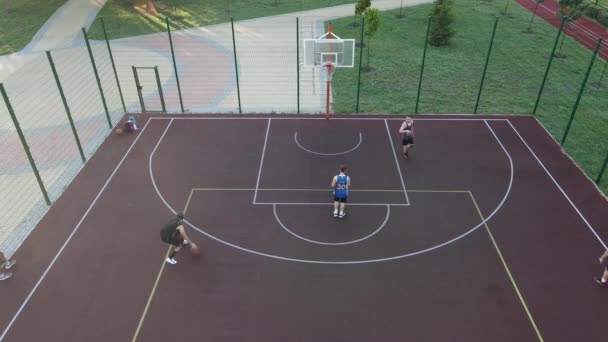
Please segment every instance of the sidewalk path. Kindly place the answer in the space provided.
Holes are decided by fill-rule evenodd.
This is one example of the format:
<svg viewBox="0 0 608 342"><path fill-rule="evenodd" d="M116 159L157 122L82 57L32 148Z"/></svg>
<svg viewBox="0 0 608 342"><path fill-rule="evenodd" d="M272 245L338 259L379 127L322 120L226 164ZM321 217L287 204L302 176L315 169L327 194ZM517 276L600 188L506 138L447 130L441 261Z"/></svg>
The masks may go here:
<svg viewBox="0 0 608 342"><path fill-rule="evenodd" d="M81 31L82 27L88 28L91 24L107 0L69 0L54 13L37 32L25 48L18 52L4 56L0 56L0 82L6 79L15 72L32 60L32 56L49 50L68 47L81 43L83 39Z"/></svg>

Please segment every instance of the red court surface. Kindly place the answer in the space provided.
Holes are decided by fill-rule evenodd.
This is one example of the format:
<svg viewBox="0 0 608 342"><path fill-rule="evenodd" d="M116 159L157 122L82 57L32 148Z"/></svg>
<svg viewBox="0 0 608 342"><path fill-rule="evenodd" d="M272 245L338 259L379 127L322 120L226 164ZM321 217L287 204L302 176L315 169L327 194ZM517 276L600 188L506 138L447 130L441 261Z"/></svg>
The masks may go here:
<svg viewBox="0 0 608 342"><path fill-rule="evenodd" d="M313 115L137 115L142 130L132 135L110 135L16 253L18 264L11 279L0 283L0 341L16 341L376 341L599 341L606 335L604 311L608 290L597 286L591 278L602 271L597 259L603 251L608 233L608 206L605 198L564 153L543 127L531 116L420 115L415 117L416 142L408 161L401 158L398 132L403 116L339 115L328 121ZM176 209L186 211L186 230L203 251L195 258L187 250L176 255L177 265L163 263L169 248L159 239L159 230ZM352 181L345 219L332 218L330 181L342 163L348 164Z"/></svg>

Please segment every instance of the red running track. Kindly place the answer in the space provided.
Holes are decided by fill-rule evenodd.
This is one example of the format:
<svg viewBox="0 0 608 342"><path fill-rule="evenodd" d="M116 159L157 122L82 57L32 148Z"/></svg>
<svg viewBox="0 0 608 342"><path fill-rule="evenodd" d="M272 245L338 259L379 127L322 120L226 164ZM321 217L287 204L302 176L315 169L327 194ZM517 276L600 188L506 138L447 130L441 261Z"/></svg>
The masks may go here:
<svg viewBox="0 0 608 342"><path fill-rule="evenodd" d="M563 31L582 45L593 51L599 37L603 38L603 42L597 54L602 58L608 61L608 32L606 28L584 17L581 17L575 21L564 25ZM556 14L559 9L559 4L554 0L545 0L537 9L536 15L542 18L553 26L560 27L561 18ZM533 0L515 0L523 7L533 12L537 2Z"/></svg>

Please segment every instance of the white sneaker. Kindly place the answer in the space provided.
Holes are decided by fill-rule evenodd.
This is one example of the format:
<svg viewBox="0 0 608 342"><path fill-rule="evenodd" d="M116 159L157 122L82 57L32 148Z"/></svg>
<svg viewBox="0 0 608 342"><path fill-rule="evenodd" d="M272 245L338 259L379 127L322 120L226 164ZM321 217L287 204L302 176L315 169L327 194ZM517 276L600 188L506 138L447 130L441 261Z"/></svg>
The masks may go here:
<svg viewBox="0 0 608 342"><path fill-rule="evenodd" d="M4 268L8 270L9 269L14 265L15 265L16 261L15 260L9 261L7 260L3 266L4 266Z"/></svg>
<svg viewBox="0 0 608 342"><path fill-rule="evenodd" d="M333 217L338 217L338 212L334 212L333 215Z"/></svg>
<svg viewBox="0 0 608 342"><path fill-rule="evenodd" d="M183 240L182 245L187 245L190 243L186 240Z"/></svg>
<svg viewBox="0 0 608 342"><path fill-rule="evenodd" d="M12 275L12 273L8 272L6 273L0 273L0 281L5 280L11 277Z"/></svg>
<svg viewBox="0 0 608 342"><path fill-rule="evenodd" d="M171 258L167 257L165 261L170 264L174 264L173 265L177 263L177 261Z"/></svg>
<svg viewBox="0 0 608 342"><path fill-rule="evenodd" d="M346 213L345 212L341 212L338 217L341 218L345 217L346 215Z"/></svg>

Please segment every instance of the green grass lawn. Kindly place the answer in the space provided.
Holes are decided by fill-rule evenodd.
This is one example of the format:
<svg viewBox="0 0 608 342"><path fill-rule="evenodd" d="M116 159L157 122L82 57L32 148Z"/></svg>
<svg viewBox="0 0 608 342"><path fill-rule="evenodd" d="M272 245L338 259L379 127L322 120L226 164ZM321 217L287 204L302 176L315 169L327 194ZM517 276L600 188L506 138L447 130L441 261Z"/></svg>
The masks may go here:
<svg viewBox="0 0 608 342"><path fill-rule="evenodd" d="M159 15L154 17L145 13L144 1L134 4L133 0L108 0L106 4L98 14L98 18L103 16L109 38L117 38L158 32L166 30L165 18L169 17L172 21L172 28L177 29L202 26L230 21L231 16L235 20L242 20L300 11L344 4L354 4L355 0L220 0L206 1L184 0L164 0L154 2ZM93 39L103 39L103 33L100 25L96 22L89 30L89 36Z"/></svg>
<svg viewBox="0 0 608 342"><path fill-rule="evenodd" d="M3 55L19 51L29 43L34 35L46 21L66 0L0 0L0 55Z"/></svg>
<svg viewBox="0 0 608 342"><path fill-rule="evenodd" d="M428 47L418 111L422 113L473 113L480 85L484 65L496 16L499 21L478 110L479 113L513 114L528 114L532 112L555 39L557 30L540 19L535 19L532 34L525 32L532 14L519 6L510 6L509 16L501 16L505 4L501 1L460 0L454 4L455 21L454 26L456 33L448 47ZM363 67L368 63L367 48L370 48L369 66L374 70L362 73L359 106L359 113L414 113L427 23L430 4L406 9L404 18L396 18L398 11L382 12L382 23L379 32L373 37L369 46L366 37L363 52ZM606 70L601 85L597 86L606 62L598 58L595 63L564 148L592 178L596 178L608 150L606 135L608 128L608 70ZM593 53L567 37L560 53L565 57L554 59L537 112L537 117L559 142L562 137ZM335 112L354 112L356 108L357 73L355 69L337 69L334 79ZM360 38L360 29L350 27L351 18L332 21L335 32L343 38ZM601 183L602 190L608 194L608 173Z"/></svg>

